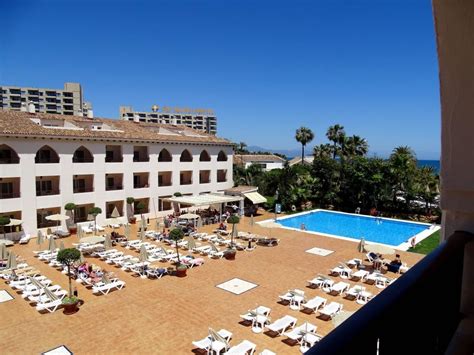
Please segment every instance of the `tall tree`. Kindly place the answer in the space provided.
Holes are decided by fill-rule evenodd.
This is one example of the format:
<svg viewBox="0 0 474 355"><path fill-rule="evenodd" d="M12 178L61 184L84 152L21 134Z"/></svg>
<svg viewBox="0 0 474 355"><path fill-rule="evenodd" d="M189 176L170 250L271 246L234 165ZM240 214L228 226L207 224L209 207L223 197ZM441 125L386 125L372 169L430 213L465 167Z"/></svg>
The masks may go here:
<svg viewBox="0 0 474 355"><path fill-rule="evenodd" d="M344 145L345 135L344 127L341 125L337 124L333 126L330 126L326 134L327 138L332 142L333 142L333 158L334 160L339 153L341 149L339 147L343 146Z"/></svg>
<svg viewBox="0 0 474 355"><path fill-rule="evenodd" d="M415 154L411 148L407 146L401 146L394 148L389 159L392 176L393 190L393 202L396 203L397 199L397 193L401 192L404 194L406 206L408 209L410 201L414 196L414 186L416 170L416 158Z"/></svg>
<svg viewBox="0 0 474 355"><path fill-rule="evenodd" d="M368 153L368 149L369 147L367 142L366 139L359 137L361 136L354 135L350 137L348 137L345 141L344 145L345 151L345 155L349 157L360 156L364 156Z"/></svg>
<svg viewBox="0 0 474 355"><path fill-rule="evenodd" d="M310 142L314 139L314 135L312 131L309 128L305 127L300 127L300 128L296 130L296 133L295 138L302 146L302 157L301 155L302 160L302 164L304 164L304 151L306 144Z"/></svg>

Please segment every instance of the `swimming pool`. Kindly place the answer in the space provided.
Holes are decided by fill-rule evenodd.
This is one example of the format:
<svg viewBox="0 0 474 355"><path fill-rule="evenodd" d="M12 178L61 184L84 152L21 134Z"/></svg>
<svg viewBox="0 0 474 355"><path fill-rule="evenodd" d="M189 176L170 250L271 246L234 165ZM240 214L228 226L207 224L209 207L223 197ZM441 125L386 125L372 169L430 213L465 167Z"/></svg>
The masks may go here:
<svg viewBox="0 0 474 355"><path fill-rule="evenodd" d="M408 222L390 219L380 218L337 212L322 210L318 210L297 215L278 218L277 222L285 227L300 229L303 223L308 231L360 240L363 236L365 240L394 246L398 246L407 241L414 236L429 230L431 226L429 224Z"/></svg>

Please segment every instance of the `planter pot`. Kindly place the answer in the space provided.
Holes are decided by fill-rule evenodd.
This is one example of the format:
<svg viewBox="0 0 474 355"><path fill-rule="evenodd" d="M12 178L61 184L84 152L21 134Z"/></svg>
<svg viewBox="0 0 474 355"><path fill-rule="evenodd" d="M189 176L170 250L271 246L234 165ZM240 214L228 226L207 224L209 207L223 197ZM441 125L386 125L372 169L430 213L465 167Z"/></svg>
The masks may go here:
<svg viewBox="0 0 474 355"><path fill-rule="evenodd" d="M69 227L68 229L71 234L77 234L77 227Z"/></svg>
<svg viewBox="0 0 474 355"><path fill-rule="evenodd" d="M176 271L176 276L179 277L185 277L187 273L187 269L179 269L177 270Z"/></svg>
<svg viewBox="0 0 474 355"><path fill-rule="evenodd" d="M131 218L130 220L130 224L136 224L136 218Z"/></svg>
<svg viewBox="0 0 474 355"><path fill-rule="evenodd" d="M232 252L234 253L225 253L225 255L224 255L227 260L235 260L236 252Z"/></svg>
<svg viewBox="0 0 474 355"><path fill-rule="evenodd" d="M75 313L78 312L79 309L78 304L79 306L79 301L72 303L63 304L64 309L63 313L67 315L70 315Z"/></svg>

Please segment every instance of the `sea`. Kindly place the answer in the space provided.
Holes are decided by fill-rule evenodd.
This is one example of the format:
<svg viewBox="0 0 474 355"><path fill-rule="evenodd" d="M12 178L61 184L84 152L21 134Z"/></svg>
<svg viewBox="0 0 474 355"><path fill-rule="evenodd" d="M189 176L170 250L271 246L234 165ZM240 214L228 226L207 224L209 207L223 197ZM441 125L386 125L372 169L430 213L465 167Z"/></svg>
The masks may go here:
<svg viewBox="0 0 474 355"><path fill-rule="evenodd" d="M417 163L419 167L428 166L434 167L433 168L438 175L440 172L440 160L418 160Z"/></svg>

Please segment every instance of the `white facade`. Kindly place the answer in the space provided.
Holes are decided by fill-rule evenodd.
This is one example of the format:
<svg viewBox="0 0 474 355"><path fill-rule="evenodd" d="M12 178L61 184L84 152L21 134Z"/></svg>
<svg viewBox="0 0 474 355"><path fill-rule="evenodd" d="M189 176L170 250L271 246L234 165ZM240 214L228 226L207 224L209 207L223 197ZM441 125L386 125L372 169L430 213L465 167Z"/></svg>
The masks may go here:
<svg viewBox="0 0 474 355"><path fill-rule="evenodd" d="M13 180L18 187L12 187L17 192L0 199L0 214L10 214L21 210L21 215L14 216L23 219L23 229L35 236L37 232L37 221L46 209L58 208L57 213L65 213L64 206L70 202L80 205L98 206L104 211L96 217L99 224L106 224L107 202L117 205L122 216L126 216L126 198L148 199L149 203L146 217L155 217L159 209L163 208L161 199L172 196L175 192L192 195L208 192L220 192L233 186L232 167L232 146L223 144L217 144L173 142L158 144L132 143L78 139L19 138L1 137L0 146L6 145L15 151L19 158L19 162L11 164L0 164L0 183ZM35 163L36 152L45 145L53 149L59 157L59 163ZM106 162L106 147L111 145L121 146L123 162ZM74 152L83 145L93 155L93 162L81 163L73 163ZM147 147L149 161L134 161L134 150L136 146ZM47 193L42 196L37 196L37 181L41 176L45 180L52 180L51 186L46 187ZM159 172L171 172L171 186L159 186ZM172 162L158 162L158 155L165 148L172 156ZM80 179L82 175L87 175L85 184L76 187L80 192L74 192L73 181L76 175ZM188 184L181 184L180 177L181 172L192 172L192 182ZM180 157L185 148L192 154L192 162L181 162ZM106 178L111 176L119 178L114 189L108 190ZM142 173L141 188L134 188L134 174ZM200 161L200 155L203 150L207 150L211 161ZM218 161L218 155L222 150L221 159L224 155L227 161ZM143 182L148 172L148 182ZM200 172L204 177L200 183ZM208 174L210 182L205 182ZM56 183L59 189L55 188Z"/></svg>

